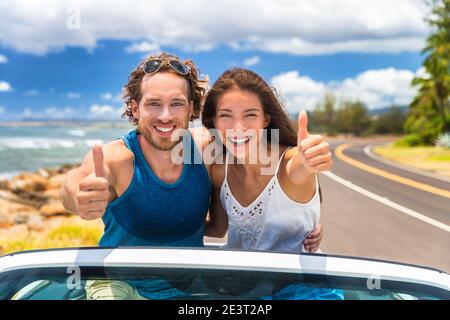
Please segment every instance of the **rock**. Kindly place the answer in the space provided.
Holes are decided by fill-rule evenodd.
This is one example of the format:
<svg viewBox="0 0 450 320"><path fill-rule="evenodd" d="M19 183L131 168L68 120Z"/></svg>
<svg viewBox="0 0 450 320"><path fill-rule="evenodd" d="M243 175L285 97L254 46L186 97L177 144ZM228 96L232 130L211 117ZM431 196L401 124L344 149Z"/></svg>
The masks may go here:
<svg viewBox="0 0 450 320"><path fill-rule="evenodd" d="M60 198L60 188L51 188L53 189L46 190L43 194L48 200L59 200Z"/></svg>
<svg viewBox="0 0 450 320"><path fill-rule="evenodd" d="M60 215L71 215L71 213L67 212L63 206L60 202L51 202L53 203L46 204L42 206L39 210L39 212L42 216L47 217L55 216Z"/></svg>
<svg viewBox="0 0 450 320"><path fill-rule="evenodd" d="M47 179L37 174L21 173L9 181L8 185L10 190L15 193L28 192L26 193L33 192L41 192L47 190L50 185Z"/></svg>
<svg viewBox="0 0 450 320"><path fill-rule="evenodd" d="M19 214L14 217L14 223L17 224L27 224L29 220L30 217L27 215Z"/></svg>
<svg viewBox="0 0 450 320"><path fill-rule="evenodd" d="M46 230L47 227L42 216L38 215L32 215L29 217L28 224L28 229L32 231L42 231Z"/></svg>
<svg viewBox="0 0 450 320"><path fill-rule="evenodd" d="M13 225L12 221L5 215L1 214L0 215L0 228L7 228Z"/></svg>
<svg viewBox="0 0 450 320"><path fill-rule="evenodd" d="M50 174L51 176L59 174L64 174L73 169L80 166L80 164L78 163L76 164L66 164L59 167L55 169L54 168L53 174Z"/></svg>
<svg viewBox="0 0 450 320"><path fill-rule="evenodd" d="M39 168L41 169L38 169L37 173L43 177L47 179L50 177L50 176L47 170L45 169Z"/></svg>
<svg viewBox="0 0 450 320"><path fill-rule="evenodd" d="M0 180L0 190L8 190L9 186L9 184L8 180Z"/></svg>
<svg viewBox="0 0 450 320"><path fill-rule="evenodd" d="M41 207L47 200L47 198L43 198L43 196L36 195L24 193L18 195L11 192L10 191L0 190L0 199L3 199L10 202L15 203L21 204L34 207L37 208Z"/></svg>
<svg viewBox="0 0 450 320"><path fill-rule="evenodd" d="M66 176L66 174L60 174L53 176L48 180L50 184L50 188L60 188L63 184L64 180Z"/></svg>

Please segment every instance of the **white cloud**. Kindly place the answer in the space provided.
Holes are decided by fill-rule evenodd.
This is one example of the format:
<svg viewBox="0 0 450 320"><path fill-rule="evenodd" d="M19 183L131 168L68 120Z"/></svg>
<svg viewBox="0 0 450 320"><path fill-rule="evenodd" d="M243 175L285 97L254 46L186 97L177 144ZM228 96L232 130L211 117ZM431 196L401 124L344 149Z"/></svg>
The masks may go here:
<svg viewBox="0 0 450 320"><path fill-rule="evenodd" d="M4 113L5 112L5 108L1 106L0 107L0 115Z"/></svg>
<svg viewBox="0 0 450 320"><path fill-rule="evenodd" d="M113 98L113 97L112 93L108 92L101 95L101 97L102 100L112 100Z"/></svg>
<svg viewBox="0 0 450 320"><path fill-rule="evenodd" d="M147 41L143 41L139 43L135 43L130 45L125 48L125 51L129 53L139 53L152 54L160 52L161 50L160 46L158 44L149 42Z"/></svg>
<svg viewBox="0 0 450 320"><path fill-rule="evenodd" d="M119 102L123 101L122 100L122 93L120 92L114 95L114 94L110 92L107 92L103 94L99 97L103 100L111 101L111 100Z"/></svg>
<svg viewBox="0 0 450 320"><path fill-rule="evenodd" d="M72 99L77 99L81 97L81 94L77 92L68 92L66 95L67 98Z"/></svg>
<svg viewBox="0 0 450 320"><path fill-rule="evenodd" d="M410 102L416 91L411 85L411 81L414 76L414 72L407 70L398 70L394 68L389 68L378 70L369 70L362 73L353 79L346 79L339 84L334 90L338 97L343 99L358 100L365 102L370 107L374 108L392 105L404 105Z"/></svg>
<svg viewBox="0 0 450 320"><path fill-rule="evenodd" d="M299 75L298 71L292 71L278 75L272 78L270 82L277 90L281 95L286 104L287 110L291 112L296 112L300 110L312 110L316 105L322 101L326 92L331 92L340 100L361 101L366 104L369 109L373 109L395 105L405 105L409 103L416 93L416 89L410 86L415 73L409 70L400 70L393 68L386 68L388 69L368 70L359 74L354 78L347 78L340 81L331 81L327 83L316 81L307 76L303 76ZM420 73L420 68L416 73Z"/></svg>
<svg viewBox="0 0 450 320"><path fill-rule="evenodd" d="M24 92L25 97L26 96L36 96L40 94L41 93L37 90L35 89L31 89Z"/></svg>
<svg viewBox="0 0 450 320"><path fill-rule="evenodd" d="M0 81L0 92L7 92L12 91L12 87L11 86L8 82L4 81Z"/></svg>
<svg viewBox="0 0 450 320"><path fill-rule="evenodd" d="M260 63L261 60L259 56L253 56L244 60L244 66L251 67L249 66L253 66Z"/></svg>
<svg viewBox="0 0 450 320"><path fill-rule="evenodd" d="M65 107L50 106L42 110L34 110L29 107L25 107L22 116L27 119L33 119L40 120L45 119L60 120L75 119L79 119L82 114L78 109L69 106Z"/></svg>
<svg viewBox="0 0 450 320"><path fill-rule="evenodd" d="M32 112L31 108L27 107L25 109L24 107L23 115L25 118L29 118L33 117L33 110Z"/></svg>
<svg viewBox="0 0 450 320"><path fill-rule="evenodd" d="M0 55L0 64L7 63L8 61L8 59L5 55L1 54Z"/></svg>
<svg viewBox="0 0 450 320"><path fill-rule="evenodd" d="M222 43L238 49L258 49L266 51L296 54L327 54L346 51L367 52L397 52L407 50L419 50L423 47L428 28L423 19L428 9L422 0L333 0L283 0L213 1L201 0L177 2L160 0L151 1L137 0L131 5L127 2L116 0L103 0L97 1L79 0L77 10L71 12L74 0L45 0L39 1L12 0L0 2L0 41L3 46L14 48L18 51L39 54L61 50L68 46L78 46L93 50L99 40L127 40L132 43L127 50L137 52L169 46L188 51L207 51ZM68 22L78 17L79 12L79 28L67 28Z"/></svg>
<svg viewBox="0 0 450 320"><path fill-rule="evenodd" d="M120 119L122 112L122 107L116 108L110 105L103 105L95 104L90 107L90 113L89 117L93 118L104 119L115 119L113 120Z"/></svg>
<svg viewBox="0 0 450 320"><path fill-rule="evenodd" d="M272 78L270 82L276 88L278 93L282 96L282 98L286 103L287 111L297 111L303 108L307 109L311 109L315 104L319 102L326 90L326 85L321 82L317 82L307 76L300 76L298 71L292 71L278 75Z"/></svg>
<svg viewBox="0 0 450 320"><path fill-rule="evenodd" d="M90 107L90 111L94 114L97 115L106 115L111 113L114 112L114 108L112 106L108 105L101 105L95 104Z"/></svg>
<svg viewBox="0 0 450 320"><path fill-rule="evenodd" d="M78 118L80 113L77 109L70 107L61 108L55 107L49 107L44 110L44 116L45 118L58 119L71 119Z"/></svg>

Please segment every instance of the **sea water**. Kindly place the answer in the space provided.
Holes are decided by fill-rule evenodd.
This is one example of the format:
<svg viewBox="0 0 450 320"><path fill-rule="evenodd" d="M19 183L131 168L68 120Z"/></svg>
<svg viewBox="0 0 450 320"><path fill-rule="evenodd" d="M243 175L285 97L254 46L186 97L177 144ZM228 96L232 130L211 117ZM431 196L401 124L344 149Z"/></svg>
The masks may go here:
<svg viewBox="0 0 450 320"><path fill-rule="evenodd" d="M66 164L80 163L83 159L84 155L97 143L107 143L128 133L133 127L122 123L118 124L66 124L52 125L44 124L36 126L18 125L6 124L8 125L0 125L0 180L4 179L8 179L23 171L28 171L33 172L41 168L51 168Z"/></svg>

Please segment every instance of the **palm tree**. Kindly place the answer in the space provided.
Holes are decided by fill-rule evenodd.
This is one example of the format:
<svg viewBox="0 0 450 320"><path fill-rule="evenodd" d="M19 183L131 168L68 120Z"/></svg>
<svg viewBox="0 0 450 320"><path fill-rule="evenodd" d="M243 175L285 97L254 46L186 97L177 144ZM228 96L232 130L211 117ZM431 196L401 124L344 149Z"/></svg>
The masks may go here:
<svg viewBox="0 0 450 320"><path fill-rule="evenodd" d="M428 2L432 7L431 15L426 20L433 30L433 32L427 39L427 45L421 52L426 55L423 65L426 75L424 76L418 76L413 79L412 85L418 87L418 93L410 105L410 111L405 126L406 132L415 132L422 136L426 143L432 143L438 134L445 132L450 132L450 104L449 100L450 76L450 0L432 0Z"/></svg>

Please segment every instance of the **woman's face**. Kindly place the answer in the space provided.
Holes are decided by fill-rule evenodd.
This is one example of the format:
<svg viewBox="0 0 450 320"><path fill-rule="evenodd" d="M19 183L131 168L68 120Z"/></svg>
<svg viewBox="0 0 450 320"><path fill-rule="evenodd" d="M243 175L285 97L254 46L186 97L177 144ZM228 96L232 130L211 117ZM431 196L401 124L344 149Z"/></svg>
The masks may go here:
<svg viewBox="0 0 450 320"><path fill-rule="evenodd" d="M236 88L227 91L220 96L217 102L217 109L216 116L214 120L215 127L219 132L228 150L237 158L248 158L250 154L256 153L262 136L262 129L266 128L269 123L269 117L265 115L263 107L259 98L255 93Z"/></svg>

